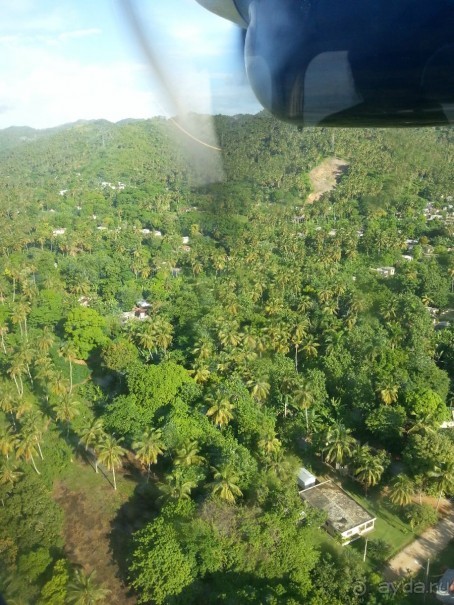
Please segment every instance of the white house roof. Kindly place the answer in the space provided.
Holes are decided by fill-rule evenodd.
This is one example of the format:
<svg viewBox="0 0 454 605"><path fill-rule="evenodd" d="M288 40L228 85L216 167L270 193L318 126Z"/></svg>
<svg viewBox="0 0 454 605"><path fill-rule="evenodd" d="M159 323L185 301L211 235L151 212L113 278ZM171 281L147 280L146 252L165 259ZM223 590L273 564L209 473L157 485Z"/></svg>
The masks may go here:
<svg viewBox="0 0 454 605"><path fill-rule="evenodd" d="M329 522L336 531L342 534L347 531L354 529L363 524L376 519L366 509L361 506L346 493L342 488L330 481L328 481L308 488L300 492L300 496L312 506L326 512Z"/></svg>

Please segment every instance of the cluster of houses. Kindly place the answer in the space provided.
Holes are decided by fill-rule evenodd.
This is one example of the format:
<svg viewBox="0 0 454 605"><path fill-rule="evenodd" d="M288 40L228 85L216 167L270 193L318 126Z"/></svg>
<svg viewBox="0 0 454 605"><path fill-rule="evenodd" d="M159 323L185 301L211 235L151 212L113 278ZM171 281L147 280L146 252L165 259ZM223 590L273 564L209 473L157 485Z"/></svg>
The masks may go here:
<svg viewBox="0 0 454 605"><path fill-rule="evenodd" d="M124 323L130 320L145 320L149 315L150 310L152 306L150 303L145 300L139 300L136 304L131 311L123 312L121 315L121 321Z"/></svg>
<svg viewBox="0 0 454 605"><path fill-rule="evenodd" d="M440 220L446 223L454 223L454 205L451 203L453 199L452 196L448 196L445 198L442 195L442 199L447 199L446 200L447 204L443 206L441 210L435 208L433 202L428 202L423 212L426 219L426 221Z"/></svg>

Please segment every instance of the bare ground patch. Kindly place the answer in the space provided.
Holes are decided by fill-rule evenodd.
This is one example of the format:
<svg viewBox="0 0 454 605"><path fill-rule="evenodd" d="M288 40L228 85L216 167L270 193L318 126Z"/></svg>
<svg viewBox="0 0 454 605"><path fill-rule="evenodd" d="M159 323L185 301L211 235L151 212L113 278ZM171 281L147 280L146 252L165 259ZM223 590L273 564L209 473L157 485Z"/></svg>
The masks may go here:
<svg viewBox="0 0 454 605"><path fill-rule="evenodd" d="M106 515L106 511L95 507L83 492L72 491L62 481L54 488L54 497L64 511L65 517L64 527L65 551L70 561L83 567L86 572L96 571L98 582L112 591L108 599L110 605L135 605L136 599L128 595L127 589L123 584L118 575L118 566L112 558L110 543L111 524L114 515ZM102 487L103 491L112 489L107 485Z"/></svg>
<svg viewBox="0 0 454 605"><path fill-rule="evenodd" d="M307 203L312 203L320 198L323 194L332 190L337 184L340 178L348 166L348 162L344 160L336 158L328 158L310 172L309 177L312 185L313 191L307 198Z"/></svg>

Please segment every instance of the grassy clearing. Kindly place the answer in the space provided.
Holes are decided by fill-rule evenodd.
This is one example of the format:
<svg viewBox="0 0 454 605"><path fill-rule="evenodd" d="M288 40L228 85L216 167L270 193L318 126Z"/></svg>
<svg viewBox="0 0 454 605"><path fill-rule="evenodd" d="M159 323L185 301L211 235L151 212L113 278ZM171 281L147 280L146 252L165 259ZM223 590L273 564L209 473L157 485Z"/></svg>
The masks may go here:
<svg viewBox="0 0 454 605"><path fill-rule="evenodd" d="M119 567L118 554L112 541L112 532L115 527L117 540L121 545L126 543L132 529L128 527L123 528L118 526L118 515L132 498L138 483L129 471L127 460L123 471L117 473L117 490L113 490L111 473L104 469L100 469L97 475L91 466L75 455L72 462L54 488L54 497L64 512L64 528L65 550L69 559L74 563L83 566L86 571L96 570L100 584L111 589L110 605L133 605L136 601L127 591L119 578Z"/></svg>
<svg viewBox="0 0 454 605"><path fill-rule="evenodd" d="M136 486L136 482L122 473L116 472L117 486L116 492L112 486L112 473L104 468L100 468L97 474L90 465L75 459L66 472L63 478L63 482L70 491L84 494L85 498L94 505L98 510L102 510L108 515L113 514L133 493Z"/></svg>

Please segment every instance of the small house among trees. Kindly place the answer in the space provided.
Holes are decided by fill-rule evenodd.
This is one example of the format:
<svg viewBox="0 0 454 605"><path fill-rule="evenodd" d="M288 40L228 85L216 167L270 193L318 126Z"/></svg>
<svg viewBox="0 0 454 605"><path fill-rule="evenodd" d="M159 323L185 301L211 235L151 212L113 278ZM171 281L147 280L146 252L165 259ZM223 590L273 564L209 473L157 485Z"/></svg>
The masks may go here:
<svg viewBox="0 0 454 605"><path fill-rule="evenodd" d="M299 492L302 499L313 507L324 511L327 515L327 520L325 523L325 529L332 535L340 538L343 546L365 534L373 530L376 518L349 496L342 488L331 481L327 481L310 487Z"/></svg>

